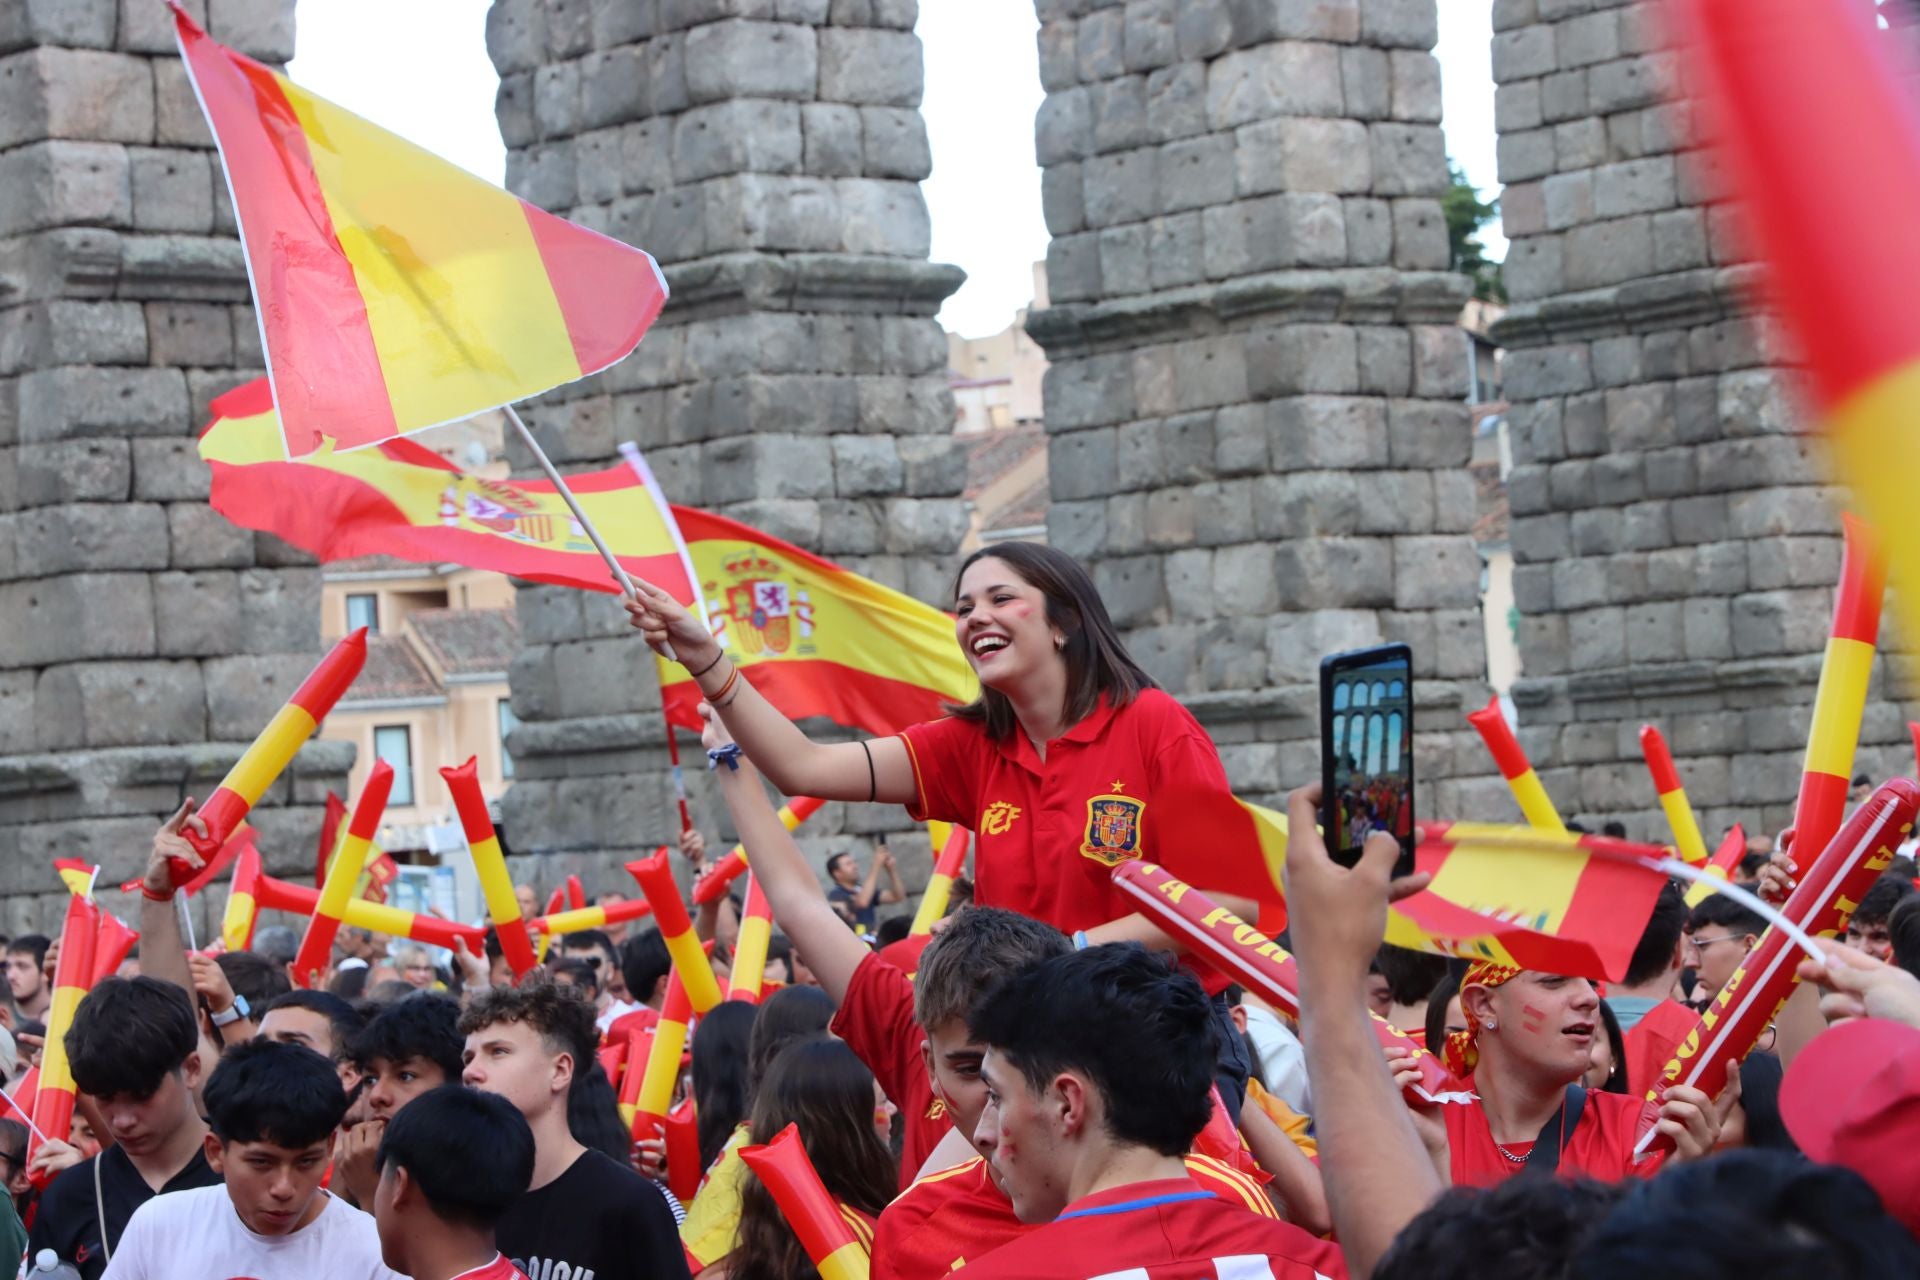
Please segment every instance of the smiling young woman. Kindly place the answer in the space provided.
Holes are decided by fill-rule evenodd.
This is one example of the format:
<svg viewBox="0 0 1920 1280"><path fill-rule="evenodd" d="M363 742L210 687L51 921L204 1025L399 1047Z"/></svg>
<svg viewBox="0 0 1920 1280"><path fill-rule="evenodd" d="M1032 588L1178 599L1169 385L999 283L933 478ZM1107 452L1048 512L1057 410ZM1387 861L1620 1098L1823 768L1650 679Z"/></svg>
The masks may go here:
<svg viewBox="0 0 1920 1280"><path fill-rule="evenodd" d="M635 625L657 651L670 643L747 755L784 794L905 805L913 819L955 822L976 832L976 902L1010 909L1097 941L1138 940L1164 948L1172 944L1131 910L1111 885L1110 868L1133 857L1151 860L1173 824L1155 805L1156 794L1174 781L1228 787L1216 748L1198 722L1129 656L1090 577L1077 560L1037 543L999 543L974 552L962 565L954 589L956 640L982 684L978 699L892 737L852 743L814 743L744 680L695 616L650 585L626 605Z"/></svg>

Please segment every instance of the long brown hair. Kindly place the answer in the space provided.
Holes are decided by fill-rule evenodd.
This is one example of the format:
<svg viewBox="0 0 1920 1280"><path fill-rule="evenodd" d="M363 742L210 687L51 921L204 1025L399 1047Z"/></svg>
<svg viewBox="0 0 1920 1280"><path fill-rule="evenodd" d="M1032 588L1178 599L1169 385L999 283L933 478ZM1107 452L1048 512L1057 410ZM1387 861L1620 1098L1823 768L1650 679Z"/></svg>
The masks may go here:
<svg viewBox="0 0 1920 1280"><path fill-rule="evenodd" d="M1067 637L1061 651L1068 675L1063 725L1069 728L1094 712L1104 694L1116 708L1130 703L1141 691L1159 686L1127 653L1094 582L1076 559L1054 548L1035 543L1005 542L983 547L964 560L955 578L954 597L967 569L983 558L996 558L1009 565L1022 580L1044 594L1049 622ZM947 707L954 717L982 723L990 740L1009 739L1018 724L1010 699L983 684L979 697L967 705Z"/></svg>
<svg viewBox="0 0 1920 1280"><path fill-rule="evenodd" d="M755 1144L768 1142L790 1123L797 1125L802 1146L827 1190L837 1201L876 1217L897 1193L895 1161L874 1131L874 1076L843 1041L823 1036L790 1043L775 1058L755 1090L749 1134ZM817 1280L817 1271L765 1185L749 1171L741 1180L741 1208L735 1246L725 1263L730 1280Z"/></svg>

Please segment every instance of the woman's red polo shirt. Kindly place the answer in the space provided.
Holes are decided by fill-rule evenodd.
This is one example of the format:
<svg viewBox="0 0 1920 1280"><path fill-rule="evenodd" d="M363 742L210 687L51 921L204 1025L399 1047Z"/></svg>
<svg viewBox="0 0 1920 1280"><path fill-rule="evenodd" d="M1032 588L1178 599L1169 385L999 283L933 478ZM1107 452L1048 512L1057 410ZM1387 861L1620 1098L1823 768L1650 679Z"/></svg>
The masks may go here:
<svg viewBox="0 0 1920 1280"><path fill-rule="evenodd" d="M1162 840L1177 838L1177 815L1156 809L1153 797L1168 783L1211 784L1226 791L1227 781L1215 745L1189 712L1165 692L1149 688L1121 709L1103 702L1093 713L1050 743L1043 762L1026 735L1018 730L1003 742L989 741L982 724L949 717L909 727L902 735L915 773L916 800L907 809L916 822L937 818L975 831L975 902L1020 912L1068 932L1091 928L1133 913L1132 904L1111 886L1111 868L1125 860L1141 858L1157 863Z"/></svg>

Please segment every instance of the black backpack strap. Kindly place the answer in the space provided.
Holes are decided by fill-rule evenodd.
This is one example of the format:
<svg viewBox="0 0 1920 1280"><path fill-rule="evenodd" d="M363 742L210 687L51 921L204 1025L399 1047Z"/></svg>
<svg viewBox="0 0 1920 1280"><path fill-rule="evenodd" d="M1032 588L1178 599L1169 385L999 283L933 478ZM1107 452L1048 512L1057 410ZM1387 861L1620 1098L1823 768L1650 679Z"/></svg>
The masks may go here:
<svg viewBox="0 0 1920 1280"><path fill-rule="evenodd" d="M1577 1129L1583 1113L1587 1091L1578 1083L1567 1087L1562 1109L1557 1109L1538 1135L1526 1161L1525 1174L1551 1176L1557 1168L1564 1144Z"/></svg>

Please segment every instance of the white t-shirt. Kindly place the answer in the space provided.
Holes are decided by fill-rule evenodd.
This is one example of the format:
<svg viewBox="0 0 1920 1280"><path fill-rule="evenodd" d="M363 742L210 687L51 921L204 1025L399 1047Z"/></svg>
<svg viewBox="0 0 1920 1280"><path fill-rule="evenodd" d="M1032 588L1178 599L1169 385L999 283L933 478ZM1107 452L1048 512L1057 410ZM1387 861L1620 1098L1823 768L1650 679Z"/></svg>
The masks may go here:
<svg viewBox="0 0 1920 1280"><path fill-rule="evenodd" d="M244 1226L225 1185L175 1192L155 1197L136 1210L109 1261L103 1280L226 1280L245 1277L274 1280L406 1280L384 1266L374 1218L329 1195L321 1213L305 1227L284 1236L260 1236Z"/></svg>

